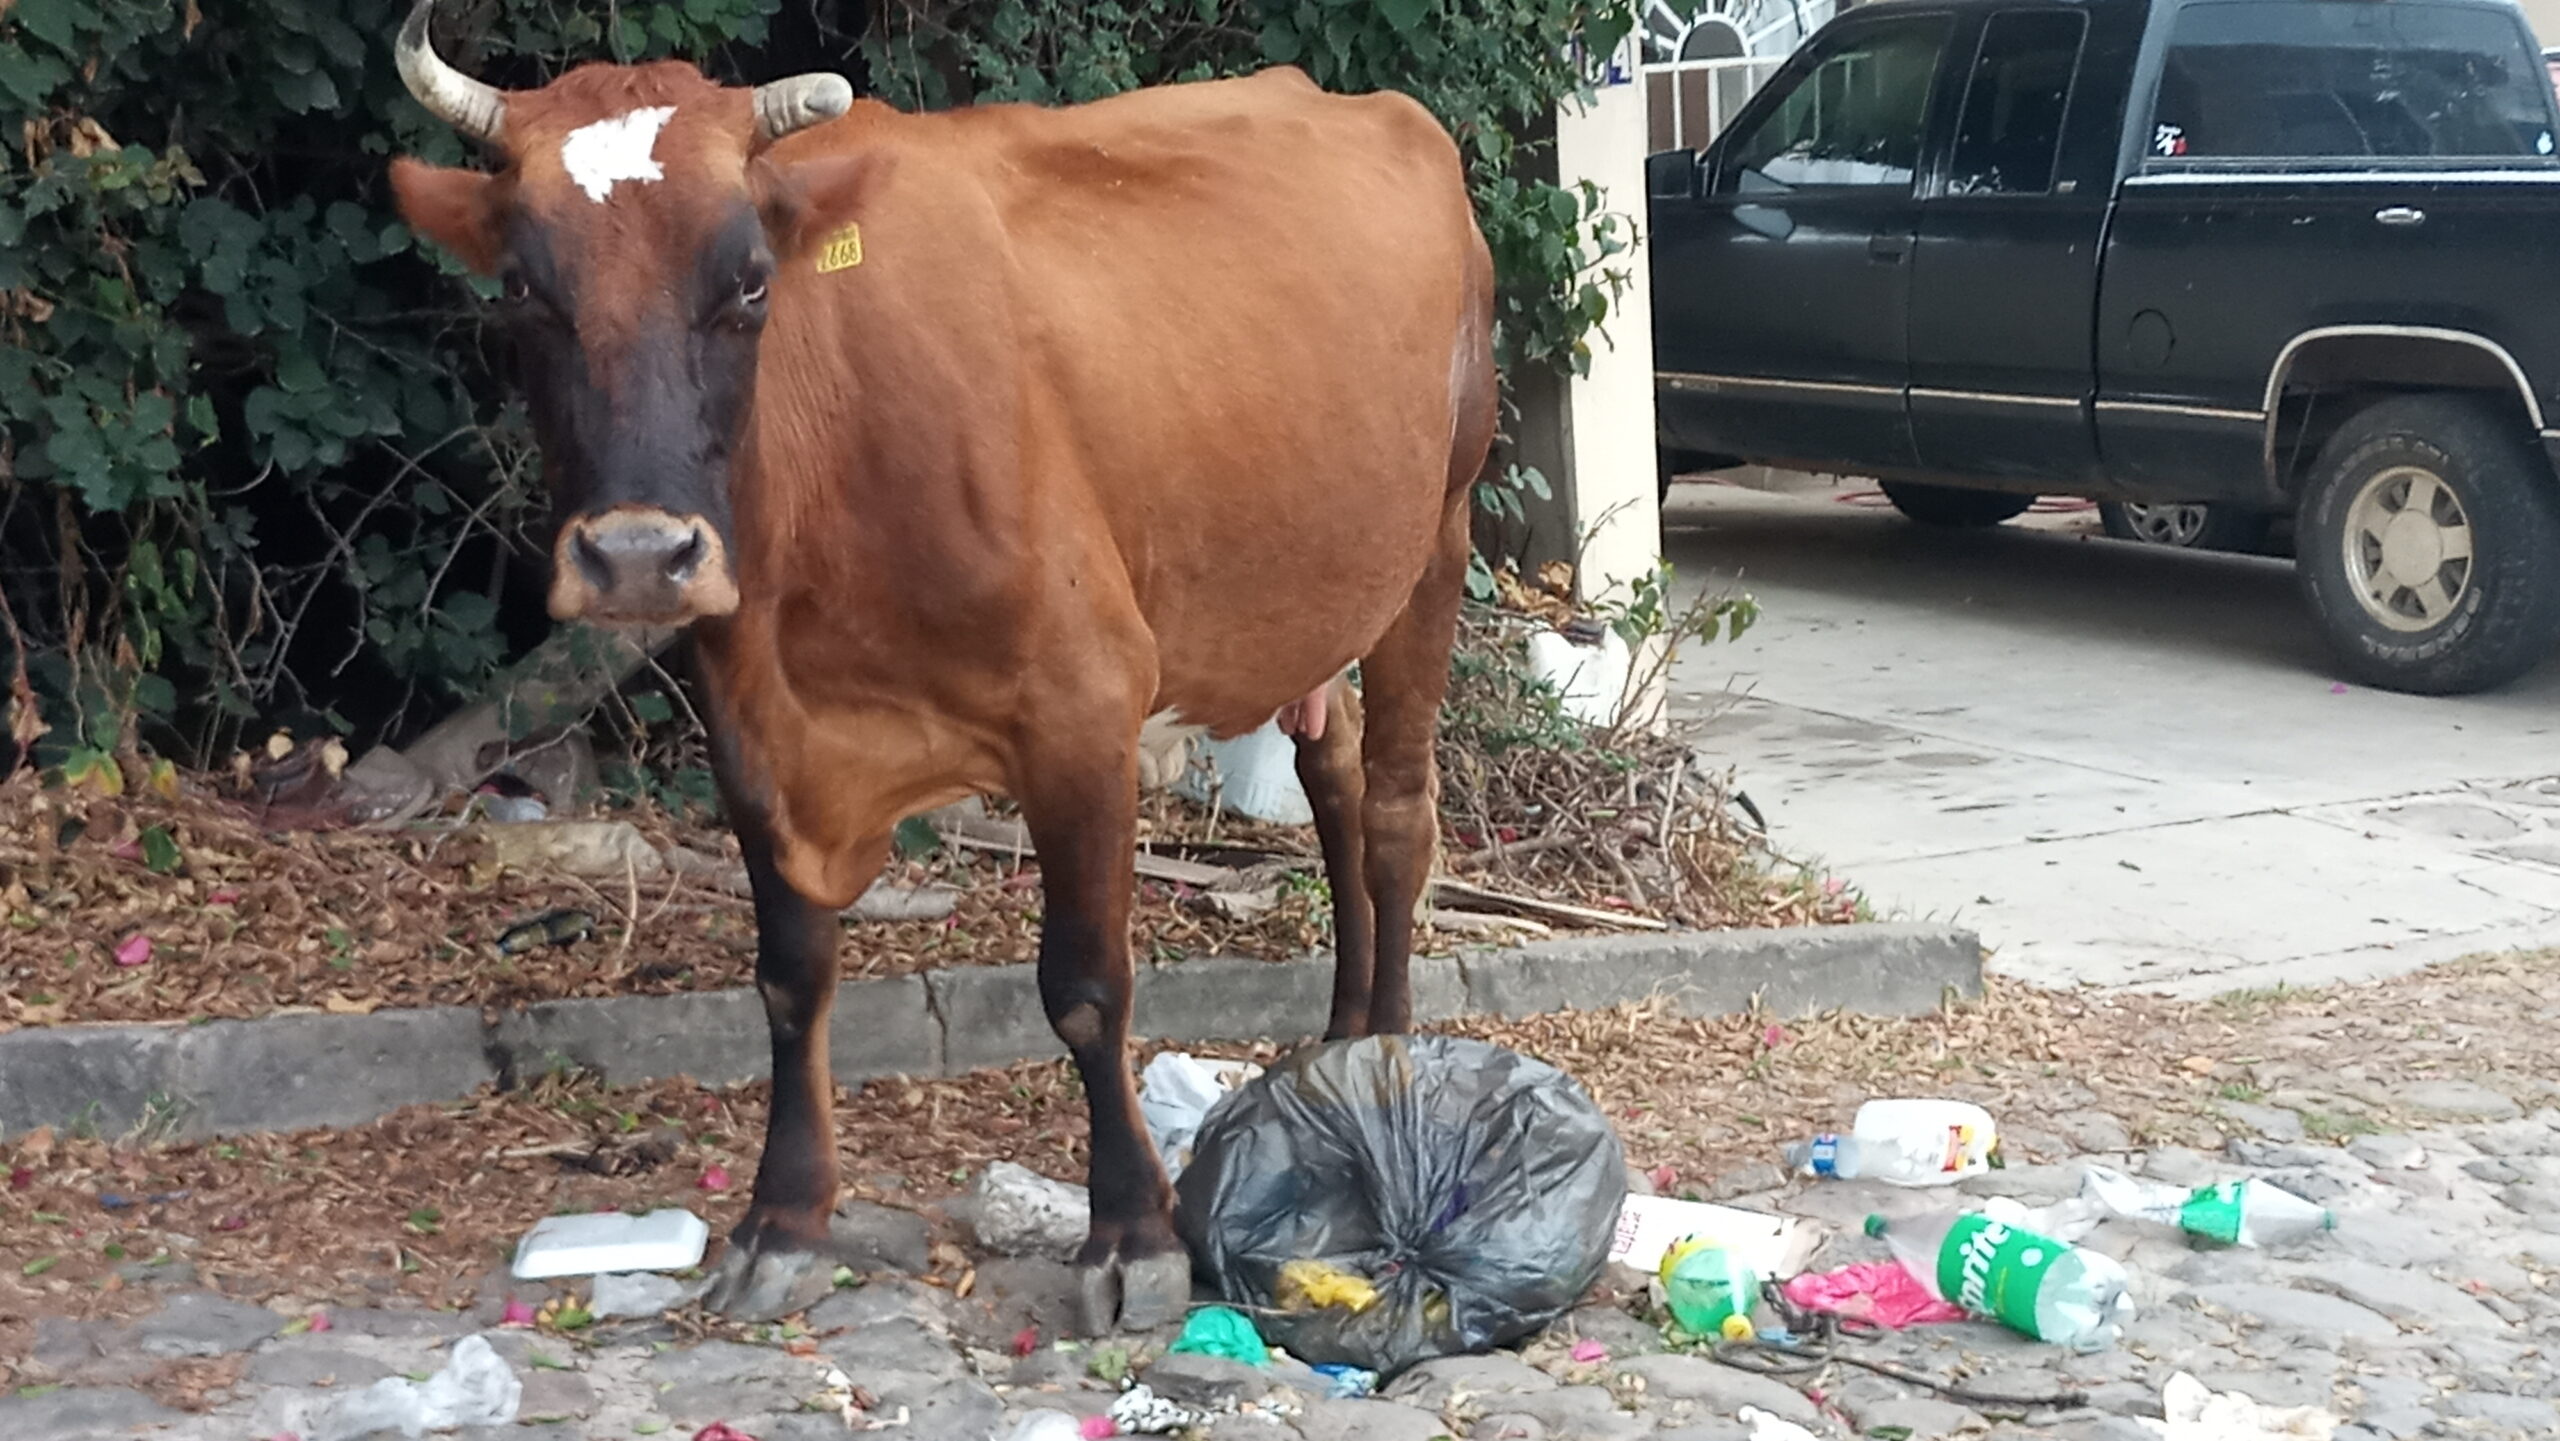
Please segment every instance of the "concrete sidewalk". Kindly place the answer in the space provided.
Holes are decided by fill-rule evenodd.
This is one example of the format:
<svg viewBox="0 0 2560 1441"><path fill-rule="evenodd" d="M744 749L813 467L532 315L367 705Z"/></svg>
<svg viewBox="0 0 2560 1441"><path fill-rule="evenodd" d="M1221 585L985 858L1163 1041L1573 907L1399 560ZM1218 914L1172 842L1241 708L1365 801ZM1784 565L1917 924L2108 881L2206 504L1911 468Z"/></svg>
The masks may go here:
<svg viewBox="0 0 2560 1441"><path fill-rule="evenodd" d="M1702 748L1766 813L1781 850L1834 865L1889 914L1962 922L1981 930L1997 969L2047 983L2133 984L2191 992L2386 974L2477 950L2560 942L2560 665L2494 695L2433 700L2336 685L2286 561L2152 550L2097 538L2093 518L2040 516L1985 532L1928 531L1859 496L1866 486L1793 479L1770 491L1694 482L1677 488L1666 514L1666 547L1684 590L1739 582L1760 599L1765 619L1737 645L1692 648L1671 680L1679 713L1709 719Z"/></svg>

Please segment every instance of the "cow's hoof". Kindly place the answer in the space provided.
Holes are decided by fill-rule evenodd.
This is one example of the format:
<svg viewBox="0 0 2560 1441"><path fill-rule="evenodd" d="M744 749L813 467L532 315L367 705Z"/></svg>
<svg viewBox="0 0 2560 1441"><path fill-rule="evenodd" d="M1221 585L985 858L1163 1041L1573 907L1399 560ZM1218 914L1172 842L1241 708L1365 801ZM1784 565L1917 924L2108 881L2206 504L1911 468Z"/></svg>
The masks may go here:
<svg viewBox="0 0 2560 1441"><path fill-rule="evenodd" d="M761 1244L733 1239L717 1268L702 1301L706 1309L742 1322L767 1322L810 1307L832 1290L835 1262L828 1256L779 1244Z"/></svg>
<svg viewBox="0 0 2560 1441"><path fill-rule="evenodd" d="M1077 1268L1079 1323L1085 1336L1103 1336L1118 1331L1147 1331L1181 1320L1188 1311L1193 1291L1188 1253L1179 1250L1135 1259L1116 1259Z"/></svg>

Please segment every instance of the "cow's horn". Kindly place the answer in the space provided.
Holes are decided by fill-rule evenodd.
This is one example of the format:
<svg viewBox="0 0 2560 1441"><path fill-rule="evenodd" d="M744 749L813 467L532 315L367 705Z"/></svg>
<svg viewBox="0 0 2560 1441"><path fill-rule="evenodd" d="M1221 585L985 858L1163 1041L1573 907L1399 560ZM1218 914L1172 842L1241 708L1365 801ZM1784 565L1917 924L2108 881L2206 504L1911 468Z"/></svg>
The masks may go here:
<svg viewBox="0 0 2560 1441"><path fill-rule="evenodd" d="M775 140L810 125L845 114L853 99L852 85L839 74L816 72L787 77L755 87L753 103L759 133L766 141Z"/></svg>
<svg viewBox="0 0 2560 1441"><path fill-rule="evenodd" d="M495 144L500 137L505 103L504 92L455 70L435 53L427 31L437 0L417 0L400 32L395 49L396 66L411 93L428 112L474 140Z"/></svg>

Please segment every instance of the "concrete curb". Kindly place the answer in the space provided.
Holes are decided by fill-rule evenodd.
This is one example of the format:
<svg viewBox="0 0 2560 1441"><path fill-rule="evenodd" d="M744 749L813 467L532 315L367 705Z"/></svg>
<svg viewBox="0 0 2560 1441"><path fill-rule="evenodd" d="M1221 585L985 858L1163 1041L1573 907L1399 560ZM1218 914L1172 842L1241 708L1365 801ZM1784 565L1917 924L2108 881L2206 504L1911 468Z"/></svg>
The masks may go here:
<svg viewBox="0 0 2560 1441"><path fill-rule="evenodd" d="M409 1104L444 1101L575 1065L622 1084L683 1075L717 1086L763 1078L770 1070L762 1002L750 987L717 993L548 1001L486 1019L477 1009L434 1007L355 1016L298 1014L244 1021L30 1028L0 1035L0 1138L46 1124L118 1135L139 1127L181 1137L359 1124ZM1666 996L1686 1014L1723 1014L1757 1005L1783 1016L1833 1008L1902 1016L1934 1010L1947 993L1979 994L1983 953L1974 932L1930 925L1873 925L1567 939L1415 962L1416 1019L1429 1022L1482 1013L1510 1017ZM1061 1054L1040 1010L1033 966L961 967L841 987L834 1012L830 1044L839 1080L943 1075ZM1197 1041L1312 1036L1324 1027L1331 991L1330 958L1288 962L1210 959L1144 967L1137 989L1135 1029L1152 1040Z"/></svg>

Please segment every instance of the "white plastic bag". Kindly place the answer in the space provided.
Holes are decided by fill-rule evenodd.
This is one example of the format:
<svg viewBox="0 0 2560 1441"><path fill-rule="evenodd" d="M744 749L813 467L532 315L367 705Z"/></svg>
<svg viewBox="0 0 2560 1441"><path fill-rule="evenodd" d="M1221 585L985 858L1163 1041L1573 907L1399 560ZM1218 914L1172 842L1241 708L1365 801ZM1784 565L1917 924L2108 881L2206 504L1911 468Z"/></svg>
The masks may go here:
<svg viewBox="0 0 2560 1441"><path fill-rule="evenodd" d="M398 1377L387 1377L331 1406L313 1425L313 1441L347 1441L379 1431L396 1430L408 1438L470 1426L508 1426L515 1421L523 1392L521 1382L481 1335L471 1335L454 1344L447 1365L422 1384Z"/></svg>
<svg viewBox="0 0 2560 1441"><path fill-rule="evenodd" d="M1192 1146L1204 1121L1218 1103L1263 1072L1261 1067L1243 1061L1208 1061L1185 1053L1167 1052L1150 1061L1140 1075L1139 1100L1144 1123L1170 1179L1176 1179L1190 1159Z"/></svg>
<svg viewBox="0 0 2560 1441"><path fill-rule="evenodd" d="M2329 1441L2341 1422L2335 1415L2312 1406L2273 1408L2237 1392L2216 1393L2184 1371L2174 1374L2163 1386L2164 1419L2136 1418L2136 1423L2168 1441Z"/></svg>

